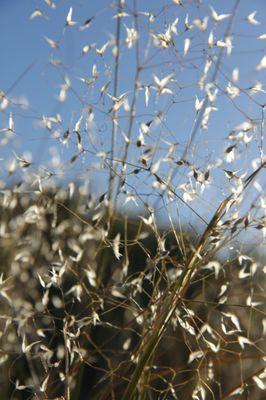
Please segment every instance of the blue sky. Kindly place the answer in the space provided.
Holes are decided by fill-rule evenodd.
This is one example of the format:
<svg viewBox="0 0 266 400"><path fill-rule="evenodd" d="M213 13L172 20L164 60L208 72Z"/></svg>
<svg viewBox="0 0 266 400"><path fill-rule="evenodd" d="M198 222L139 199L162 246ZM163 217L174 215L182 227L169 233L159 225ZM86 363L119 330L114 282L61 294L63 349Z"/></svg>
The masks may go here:
<svg viewBox="0 0 266 400"><path fill-rule="evenodd" d="M6 126L11 111L14 118L16 137L0 150L0 157L8 163L14 156L14 151L19 155L31 152L36 171L40 165L51 167L50 162L55 152L66 162L77 152L74 146L64 146L53 136L55 128L50 132L40 126L40 117L61 114L62 121L57 128L61 134L68 128L73 128L85 106L78 97L95 107L94 111L97 122L97 134L94 151L110 151L111 119L105 114L113 103L106 97L104 104L100 104L98 90L103 84L113 77L113 57L109 49L103 57L97 55L94 48L82 57L82 48L86 45L94 45L99 48L114 34L116 25L115 10L110 1L55 1L56 9L48 7L44 0L0 0L0 44L2 51L0 70L0 89L17 102L28 102L29 106L23 108L11 105L0 113L0 129ZM219 14L232 12L234 1L204 1L201 7L190 6L190 1L183 1L184 7L175 6L171 1L146 0L138 3L138 11L149 11L158 16L152 27L145 16L140 18L140 53L143 58L148 36L148 28L153 28L155 33L164 31L168 24L178 17L175 51L164 51L153 57L140 74L140 83L154 86L153 74L161 78L173 73L175 81L170 85L175 94L174 99L166 94L157 99L154 94L151 98L149 107L145 110L144 91L137 98L137 117L133 124L132 137L137 140L141 123L149 121L157 111L165 113L164 127L153 126L154 140L161 144L154 158L154 162L165 154L165 144L160 140L178 142L181 155L192 128L195 94L202 100L203 94L197 84L204 65L202 49L210 30L214 28L215 40L223 38L228 19L216 25L211 21L206 32L183 33L184 16L189 13L189 21L210 14L210 3ZM265 40L256 40L257 36L265 33L266 19L266 4L264 0L241 0L233 31L233 52L231 57L223 57L217 85L223 89L234 68L239 68L239 87L248 89L258 81L265 85L265 70L255 71L265 52ZM245 114L259 121L262 109L257 105L265 103L265 92L252 97L244 93L233 101L220 92L216 104L218 110L211 114L208 131L200 131L195 139L193 160L202 170L217 161L226 147L225 139L233 128L245 120ZM64 172L63 179L78 179L82 182L90 175L91 189L99 193L105 190L107 174L98 168L97 161L89 154ZM127 99L131 100L136 61L134 49L129 49L123 43L118 94L129 91ZM221 168L221 172L214 171L213 181L199 205L199 211L205 215L210 213L213 205L220 199L227 184ZM251 160L259 156L258 143L254 140L235 164L234 169L251 171ZM89 92L79 78L90 78L93 64L96 64L100 75L98 88L92 86ZM65 76L69 77L74 91L68 91L66 102L60 102L57 97ZM144 193L151 190L147 178L140 176L131 177L130 183ZM192 38L188 55L191 61L178 62L186 37ZM73 6L73 20L79 22L78 26L64 28L64 22L70 6ZM135 145L130 147L129 160L134 164L138 163L140 151ZM260 25L251 25L245 20L246 16L256 10ZM125 38L126 27L132 27L132 18L123 18L121 30L122 42ZM94 17L90 27L82 32L78 28L86 19ZM175 185L181 184L188 171L180 168ZM51 49L44 37L55 39L60 49ZM62 60L62 67L54 67L48 62L50 58ZM46 17L28 18L37 9L41 9ZM121 154L121 147L124 143L121 135L117 143L117 155ZM121 122L121 128L126 130L127 122L126 117ZM1 175L6 170L2 161ZM131 8L132 2L127 0L127 5ZM22 78L15 82L25 72Z"/></svg>

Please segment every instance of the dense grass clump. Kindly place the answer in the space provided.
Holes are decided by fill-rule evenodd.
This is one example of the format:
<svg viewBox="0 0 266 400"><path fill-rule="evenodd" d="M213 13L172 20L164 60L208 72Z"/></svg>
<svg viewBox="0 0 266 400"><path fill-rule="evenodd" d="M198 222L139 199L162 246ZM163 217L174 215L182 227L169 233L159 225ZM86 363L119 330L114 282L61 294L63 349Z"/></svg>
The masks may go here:
<svg viewBox="0 0 266 400"><path fill-rule="evenodd" d="M197 390L206 392L206 398L218 398L242 390L243 382L256 400L262 398L258 385L262 385L260 376L263 372L263 316L261 308L263 276L255 259L242 255L236 249L230 260L212 257L212 234L207 235L208 244L199 260L192 262L195 249L203 239L189 232L181 237L174 229L158 230L138 218L115 217L107 234L105 213L100 222L80 214L80 207L75 200L67 201L64 191L31 197L9 191L1 201L1 224L3 233L0 241L2 274L1 339L2 362L1 387L1 399L52 398L60 397L78 399L94 398L98 399L121 398L132 382L132 377L143 363L135 388L141 399L148 395L154 398L192 398ZM189 281L185 280L189 269L193 268ZM250 278L252 283L253 298L250 295ZM143 359L148 348L149 354Z"/></svg>

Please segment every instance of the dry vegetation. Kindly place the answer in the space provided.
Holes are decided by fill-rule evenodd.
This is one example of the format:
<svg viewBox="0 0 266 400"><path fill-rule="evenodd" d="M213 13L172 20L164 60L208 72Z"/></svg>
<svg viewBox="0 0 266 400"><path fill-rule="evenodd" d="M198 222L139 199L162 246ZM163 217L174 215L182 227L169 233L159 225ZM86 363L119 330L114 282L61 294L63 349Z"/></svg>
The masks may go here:
<svg viewBox="0 0 266 400"><path fill-rule="evenodd" d="M180 400L243 399L262 400L265 396L265 341L266 323L264 295L266 265L263 251L266 230L265 219L266 200L263 194L263 174L266 164L263 150L265 91L260 79L265 78L266 59L258 49L259 61L254 60L251 82L241 82L241 65L235 65L234 53L245 39L237 32L247 25L249 45L264 42L266 37L255 12L241 18L244 1L232 1L228 13L218 14L208 1L174 0L151 7L132 1L117 0L84 21L77 22L75 12L81 5L74 1L62 23L62 35L57 39L44 36L50 50L49 67L57 71L61 84L57 99L62 105L62 115L46 116L42 110L34 119L47 142L52 142L50 157L30 154L31 148L26 136L16 128L16 119L33 113L33 108L19 103L10 92L1 92L0 107L3 118L0 133L3 152L0 203L0 369L0 399L69 400L127 400L176 399ZM84 43L83 35L101 26L102 13L112 22L113 30L104 43ZM47 17L47 24L60 13L59 3L46 0L30 15L30 23ZM63 58L64 40L73 34L81 52L71 66ZM211 121L217 113L223 114L224 132L221 140L215 137L217 128ZM179 113L180 129L174 113Z"/></svg>

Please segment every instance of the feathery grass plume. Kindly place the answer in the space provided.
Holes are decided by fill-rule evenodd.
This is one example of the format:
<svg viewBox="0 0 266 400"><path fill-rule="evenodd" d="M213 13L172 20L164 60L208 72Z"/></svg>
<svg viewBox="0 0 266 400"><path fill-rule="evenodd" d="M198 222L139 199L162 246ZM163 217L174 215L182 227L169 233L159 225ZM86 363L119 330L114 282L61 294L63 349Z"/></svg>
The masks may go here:
<svg viewBox="0 0 266 400"><path fill-rule="evenodd" d="M7 29L4 59L13 59L13 68L5 68L5 60L0 66L3 82L11 82L0 91L0 399L129 400L163 399L202 400L239 398L263 400L265 388L265 253L266 219L264 133L265 110L263 5L255 11L246 2L216 3L206 0L141 2L137 0L117 0L105 3L81 1L66 5L50 0L37 0L33 6L17 3L15 12L10 3L0 15L0 21ZM19 31L21 50L27 69L17 57L12 39Z"/></svg>

